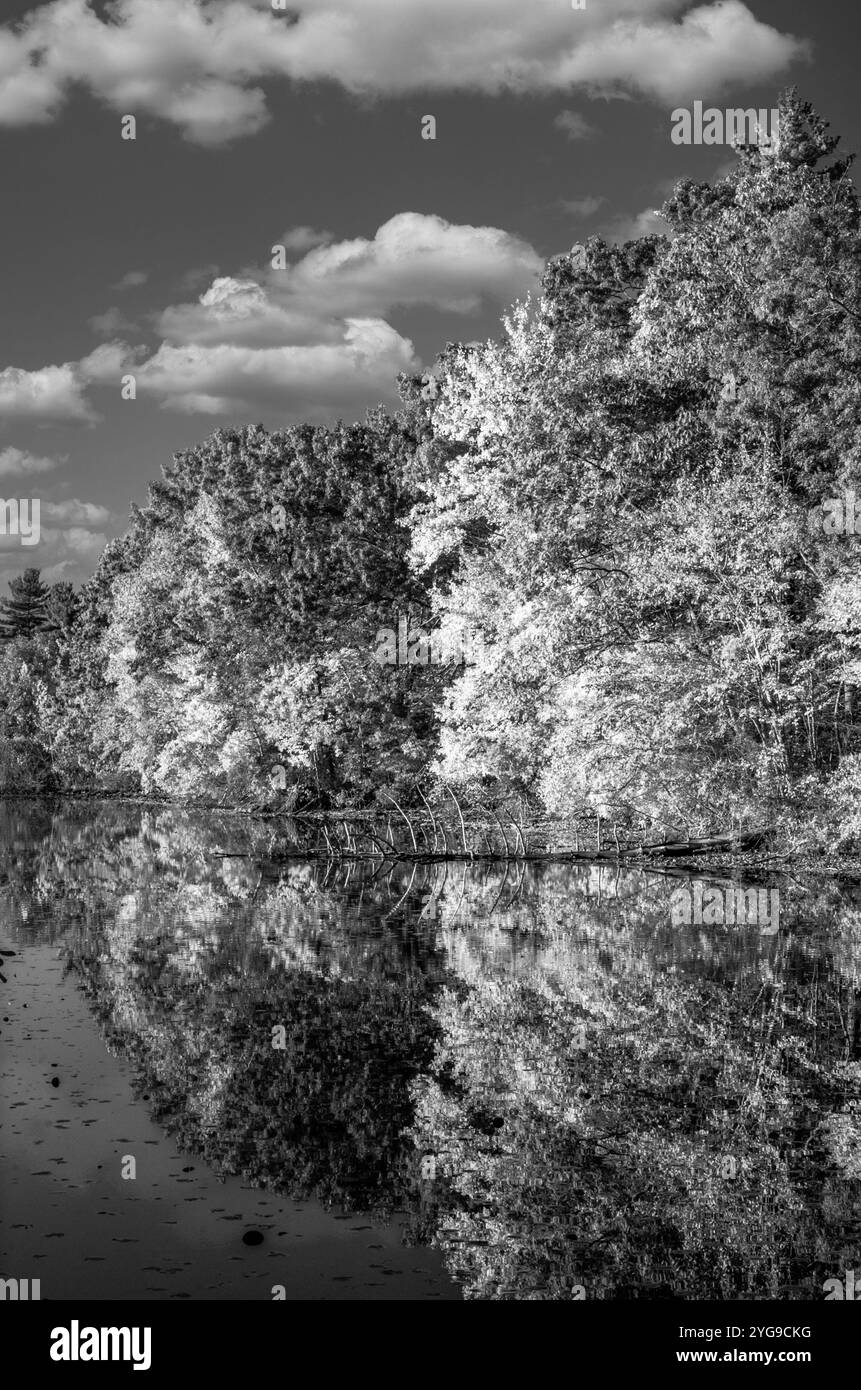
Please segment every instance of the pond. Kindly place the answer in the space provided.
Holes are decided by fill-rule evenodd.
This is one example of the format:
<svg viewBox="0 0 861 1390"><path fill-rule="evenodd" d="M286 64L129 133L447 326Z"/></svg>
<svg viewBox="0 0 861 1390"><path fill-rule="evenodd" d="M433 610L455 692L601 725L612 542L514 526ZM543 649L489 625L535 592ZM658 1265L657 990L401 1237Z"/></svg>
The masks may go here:
<svg viewBox="0 0 861 1390"><path fill-rule="evenodd" d="M292 858L272 822L138 805L15 803L0 805L0 925L3 1069L0 1276L39 1280L42 1299L761 1299L822 1300L825 1282L861 1265L861 895L829 880L741 883L769 891L766 919L678 907L732 899L732 881L596 864L328 863Z"/></svg>

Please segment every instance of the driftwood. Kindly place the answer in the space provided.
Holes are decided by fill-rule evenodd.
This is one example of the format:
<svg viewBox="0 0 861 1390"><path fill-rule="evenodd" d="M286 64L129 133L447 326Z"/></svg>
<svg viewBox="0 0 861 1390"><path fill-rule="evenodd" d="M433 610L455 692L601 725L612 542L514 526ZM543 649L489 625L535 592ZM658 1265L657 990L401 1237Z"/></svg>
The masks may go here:
<svg viewBox="0 0 861 1390"><path fill-rule="evenodd" d="M272 861L319 858L337 861L368 859L420 863L459 861L487 864L497 862L594 862L669 861L713 854L737 854L767 847L772 833L767 829L679 839L621 843L617 822L594 816L595 834L591 845L580 834L588 819L535 821L527 828L519 822L508 805L471 807L466 815L452 787L442 784L457 814L453 825L439 806L433 808L421 788L416 788L424 810L406 809L388 791L380 793L406 827L410 842L405 844L403 832L394 837L391 812L386 815L385 839L378 812L331 815L324 813L290 814L295 843L278 854L269 851ZM505 815L515 831L515 841L511 844L501 816ZM214 857L232 857L229 852L216 852ZM306 842L305 832L312 838L313 848ZM603 831L610 826L613 840ZM625 838L632 832L629 826L623 833Z"/></svg>
<svg viewBox="0 0 861 1390"><path fill-rule="evenodd" d="M627 849L621 851L621 856L644 855L667 857L676 857L703 854L724 850L739 852L750 851L760 848L768 837L767 829L749 832L732 834L674 842L660 842Z"/></svg>

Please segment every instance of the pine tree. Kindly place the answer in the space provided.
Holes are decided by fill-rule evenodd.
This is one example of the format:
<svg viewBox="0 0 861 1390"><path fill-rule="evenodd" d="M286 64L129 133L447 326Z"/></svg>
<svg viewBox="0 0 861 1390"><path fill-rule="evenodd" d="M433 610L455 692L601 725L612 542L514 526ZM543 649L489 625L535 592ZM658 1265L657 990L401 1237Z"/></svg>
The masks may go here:
<svg viewBox="0 0 861 1390"><path fill-rule="evenodd" d="M46 608L47 627L50 632L67 634L73 625L80 603L72 584L66 581L61 581L50 587Z"/></svg>
<svg viewBox="0 0 861 1390"><path fill-rule="evenodd" d="M19 637L30 637L48 625L48 607L49 589L41 582L39 569L29 567L23 575L10 581L11 598L0 599L0 639L9 640Z"/></svg>

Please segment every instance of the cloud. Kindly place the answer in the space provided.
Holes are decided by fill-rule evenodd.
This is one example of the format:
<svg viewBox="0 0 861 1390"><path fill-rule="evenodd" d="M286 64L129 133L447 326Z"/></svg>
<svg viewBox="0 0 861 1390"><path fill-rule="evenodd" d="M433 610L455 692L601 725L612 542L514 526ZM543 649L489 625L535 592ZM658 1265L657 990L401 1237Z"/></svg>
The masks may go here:
<svg viewBox="0 0 861 1390"><path fill-rule="evenodd" d="M123 374L134 372L138 392L154 396L163 407L188 413L245 415L261 405L286 417L324 423L337 415L361 415L372 404L396 400L396 375L420 367L412 343L386 320L391 310L418 306L467 316L490 304L503 309L539 284L544 262L530 244L499 228L451 224L438 216L407 212L391 217L372 237L313 246L299 260L279 271L268 265L242 276L217 276L196 302L171 305L152 317L162 342L154 352L112 338L80 360L31 372L12 367L0 372L0 417L97 420L85 393L92 385L119 388ZM106 332L122 327L117 310L90 321Z"/></svg>
<svg viewBox="0 0 861 1390"><path fill-rule="evenodd" d="M39 421L72 421L95 422L99 417L88 402L85 393L87 387L93 384L115 384L119 387L121 376L133 361L135 351L121 342L103 343L79 361L42 367L31 371L11 366L0 371L0 419L35 419Z"/></svg>
<svg viewBox="0 0 861 1390"><path fill-rule="evenodd" d="M117 306L112 306L102 314L93 316L88 320L89 326L100 336L112 337L117 333L122 331L129 332L135 331L135 324L127 319Z"/></svg>
<svg viewBox="0 0 861 1390"><path fill-rule="evenodd" d="M39 67L35 60L37 50L32 48L24 37L4 27L0 32L0 125L11 127L47 123L54 119L64 100L63 85L47 70Z"/></svg>
<svg viewBox="0 0 861 1390"><path fill-rule="evenodd" d="M46 543L44 530L37 552L43 582L50 585L63 581L80 584L90 577L108 539L104 533L90 531L85 528L74 527L58 531L51 531ZM0 580L7 580L13 576L7 572L0 574Z"/></svg>
<svg viewBox="0 0 861 1390"><path fill-rule="evenodd" d="M117 282L111 287L118 291L123 291L144 285L148 280L148 272L137 270L133 270L128 272Z"/></svg>
<svg viewBox="0 0 861 1390"><path fill-rule="evenodd" d="M0 588L29 566L39 567L44 583L51 584L64 580L81 583L89 576L107 542L107 533L91 528L111 518L105 507L73 499L67 502L51 503L41 500L39 542L31 547L23 547L18 536L0 537L0 554L7 567L0 570ZM47 522L68 524L52 525Z"/></svg>
<svg viewBox="0 0 861 1390"><path fill-rule="evenodd" d="M416 92L466 90L495 94L505 90L544 93L573 90L608 95L635 93L670 104L713 91L731 81L754 83L771 77L808 52L805 43L758 20L741 0L719 0L689 9L689 0L603 0L583 11L573 11L561 0L469 0L378 0L290 0L289 13L273 12L269 0L116 0L98 14L94 0L50 0L0 31L0 125L17 126L54 120L74 86L82 86L117 113L145 114L174 123L188 140L210 147L257 132L269 118L262 83L282 79L298 83L328 80L355 94L394 95Z"/></svg>
<svg viewBox="0 0 861 1390"><path fill-rule="evenodd" d="M219 146L233 139L256 134L268 121L264 93L260 88L246 89L221 80L207 80L165 95L164 106L158 113L179 126L189 142L207 146Z"/></svg>
<svg viewBox="0 0 861 1390"><path fill-rule="evenodd" d="M10 446L0 451L0 477L25 476L40 474L51 471L57 467L59 461L52 458L34 455L27 451Z"/></svg>
<svg viewBox="0 0 861 1390"><path fill-rule="evenodd" d="M220 267L216 264L212 263L204 266L194 267L185 272L180 281L180 287L184 292L196 293L220 274Z"/></svg>
<svg viewBox="0 0 861 1390"><path fill-rule="evenodd" d="M644 209L639 214L618 217L608 224L603 232L605 239L612 243L620 244L630 240L634 240L653 234L670 238L672 234L670 226L656 209Z"/></svg>
<svg viewBox="0 0 861 1390"><path fill-rule="evenodd" d="M107 535L82 526L71 526L63 528L52 528L42 525L39 544L30 552L37 556L40 566L47 566L42 577L48 582L55 582L60 578L86 577L92 570L94 564L107 544Z"/></svg>
<svg viewBox="0 0 861 1390"><path fill-rule="evenodd" d="M169 341L175 343L215 344L228 343L257 347L319 342L326 333L326 324L314 307L291 304L287 295L283 297L287 302L279 303L258 280L218 277L195 303L168 307L156 320L159 332ZM331 337L338 337L337 324L331 324Z"/></svg>
<svg viewBox="0 0 861 1390"><path fill-rule="evenodd" d="M119 386L122 374L132 365L134 353L126 344L118 341L110 341L100 345L74 365L74 369L82 382Z"/></svg>
<svg viewBox="0 0 861 1390"><path fill-rule="evenodd" d="M82 384L73 362L60 365L51 365L31 371L10 367L0 370L0 418L21 419L92 421L95 417L83 394Z"/></svg>
<svg viewBox="0 0 861 1390"><path fill-rule="evenodd" d="M303 252L320 245L327 245L334 240L333 234L327 231L319 231L307 226L297 226L284 233L280 239L280 244L284 245L286 251Z"/></svg>
<svg viewBox="0 0 861 1390"><path fill-rule="evenodd" d="M560 207L565 211L576 217L587 218L593 216L607 200L603 195L586 195L580 198L560 201Z"/></svg>
<svg viewBox="0 0 861 1390"><path fill-rule="evenodd" d="M504 306L537 284L544 264L530 244L499 228L456 225L434 215L406 212L395 215L380 227L372 240L359 238L312 250L297 263L283 271L268 270L266 278L269 291L279 299L305 312L326 308L341 315L385 312L393 308L422 304L455 313L474 313L486 299Z"/></svg>
<svg viewBox="0 0 861 1390"><path fill-rule="evenodd" d="M83 502L76 498L60 502L43 502L41 506L41 517L47 521L86 524L87 526L105 524L111 520L111 514L108 509L93 503Z"/></svg>
<svg viewBox="0 0 861 1390"><path fill-rule="evenodd" d="M578 112L566 109L560 112L554 120L554 125L565 133L568 139L573 141L591 138L597 134L597 129L588 122Z"/></svg>
<svg viewBox="0 0 861 1390"><path fill-rule="evenodd" d="M740 0L720 0L716 3L701 5L685 14L679 22L626 19L603 30L561 59L560 70L571 84L583 86L601 96L631 92L664 103L684 101L720 91L732 83L747 85L761 82L786 69L793 61L809 55L809 44L758 21Z"/></svg>
<svg viewBox="0 0 861 1390"><path fill-rule="evenodd" d="M156 394L165 406L185 412L206 414L247 412L259 403L278 410L284 418L303 418L310 422L328 419L334 410L355 416L380 399L391 399L397 373L418 368L412 344L380 319L348 319L343 325L339 342L263 347L225 343L175 346L165 343L137 372L138 389Z"/></svg>
<svg viewBox="0 0 861 1390"><path fill-rule="evenodd" d="M257 402L286 416L322 421L334 413L353 414L380 400L392 401L396 374L419 367L412 344L388 323L385 316L394 308L422 306L467 315L489 302L503 308L539 284L543 260L529 244L498 228L454 225L437 216L408 212L395 215L371 237L313 247L300 260L280 271L264 266L251 275L217 277L197 301L167 307L156 320L163 342L154 354L134 370L139 389L158 397L163 406L187 412L213 414L247 411Z"/></svg>

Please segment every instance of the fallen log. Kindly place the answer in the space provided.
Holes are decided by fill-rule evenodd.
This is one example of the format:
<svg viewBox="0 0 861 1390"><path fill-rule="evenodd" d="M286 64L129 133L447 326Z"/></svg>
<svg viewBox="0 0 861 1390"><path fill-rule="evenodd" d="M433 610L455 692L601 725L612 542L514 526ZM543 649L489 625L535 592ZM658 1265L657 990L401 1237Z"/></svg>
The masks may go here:
<svg viewBox="0 0 861 1390"><path fill-rule="evenodd" d="M768 829L703 838L697 838L674 842L659 842L626 849L620 852L622 857L633 855L649 855L655 857L676 857L703 854L724 850L743 852L759 849L768 839Z"/></svg>

